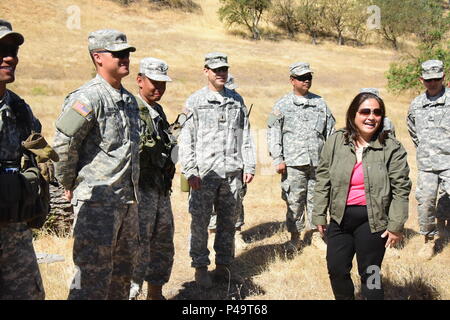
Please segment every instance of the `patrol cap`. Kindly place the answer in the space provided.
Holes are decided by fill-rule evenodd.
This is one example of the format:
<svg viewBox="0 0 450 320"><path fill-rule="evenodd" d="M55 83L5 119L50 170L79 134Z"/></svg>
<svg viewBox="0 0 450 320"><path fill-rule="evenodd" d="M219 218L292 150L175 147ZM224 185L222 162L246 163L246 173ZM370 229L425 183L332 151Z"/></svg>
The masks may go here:
<svg viewBox="0 0 450 320"><path fill-rule="evenodd" d="M380 94L379 89L375 88L361 88L360 91L360 93L370 93L375 95L381 98Z"/></svg>
<svg viewBox="0 0 450 320"><path fill-rule="evenodd" d="M234 90L239 87L237 85L236 83L235 85L234 78L229 72L227 80L225 84L225 87L231 90Z"/></svg>
<svg viewBox="0 0 450 320"><path fill-rule="evenodd" d="M0 40L7 39L7 38L12 39L15 45L19 46L23 44L24 42L24 38L20 33L12 31L12 24L7 21L6 20L0 19Z"/></svg>
<svg viewBox="0 0 450 320"><path fill-rule="evenodd" d="M216 69L222 67L229 67L229 65L227 59L227 55L219 52L214 52L206 54L205 59L205 64L204 62L205 67L207 67L211 69Z"/></svg>
<svg viewBox="0 0 450 320"><path fill-rule="evenodd" d="M88 37L88 47L90 52L101 50L105 50L115 52L121 51L128 50L132 52L136 51L136 48L132 46L127 43L127 38L125 34L119 31L111 29L106 29L102 30L98 30L90 33Z"/></svg>
<svg viewBox="0 0 450 320"><path fill-rule="evenodd" d="M298 62L291 65L290 66L290 75L293 76L300 76L309 73L313 73L313 71L311 69L309 64L304 62Z"/></svg>
<svg viewBox="0 0 450 320"><path fill-rule="evenodd" d="M442 78L444 75L444 69L443 62L439 60L428 60L421 64L422 70L422 78L426 80L429 79L435 79Z"/></svg>
<svg viewBox="0 0 450 320"><path fill-rule="evenodd" d="M165 61L155 58L150 57L140 60L140 67L139 72L147 77L152 80L159 81L172 81L172 79L167 75L168 67L167 63Z"/></svg>

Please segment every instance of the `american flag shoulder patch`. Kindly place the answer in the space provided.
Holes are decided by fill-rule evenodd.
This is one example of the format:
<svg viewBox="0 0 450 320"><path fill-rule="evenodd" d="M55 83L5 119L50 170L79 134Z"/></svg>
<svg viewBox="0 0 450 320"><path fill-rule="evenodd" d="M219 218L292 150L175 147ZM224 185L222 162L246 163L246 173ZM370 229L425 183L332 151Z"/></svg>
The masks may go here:
<svg viewBox="0 0 450 320"><path fill-rule="evenodd" d="M76 101L72 107L72 109L79 113L82 116L86 118L92 111L90 108L78 101L77 102Z"/></svg>

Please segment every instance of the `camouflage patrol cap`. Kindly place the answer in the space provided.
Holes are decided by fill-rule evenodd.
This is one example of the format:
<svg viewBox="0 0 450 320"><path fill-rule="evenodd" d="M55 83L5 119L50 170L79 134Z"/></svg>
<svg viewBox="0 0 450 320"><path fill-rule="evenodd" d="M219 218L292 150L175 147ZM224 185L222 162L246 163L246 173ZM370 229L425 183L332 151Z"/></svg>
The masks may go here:
<svg viewBox="0 0 450 320"><path fill-rule="evenodd" d="M293 64L291 64L289 69L290 71L290 75L293 76L300 76L309 73L313 73L313 71L311 69L309 64L304 62L298 62Z"/></svg>
<svg viewBox="0 0 450 320"><path fill-rule="evenodd" d="M225 87L231 90L234 90L238 88L237 84L235 84L234 79L234 78L229 72L227 80L225 84Z"/></svg>
<svg viewBox="0 0 450 320"><path fill-rule="evenodd" d="M443 62L439 60L428 60L421 64L422 70L422 78L426 80L429 79L435 79L442 78L444 75L444 69Z"/></svg>
<svg viewBox="0 0 450 320"><path fill-rule="evenodd" d="M132 46L127 43L127 38L125 34L119 31L111 29L105 29L103 30L98 30L90 33L88 39L88 47L90 52L104 50L115 52L121 51L128 50L132 52L136 51L136 48Z"/></svg>
<svg viewBox="0 0 450 320"><path fill-rule="evenodd" d="M207 67L211 69L216 69L222 67L229 67L229 65L227 59L227 55L224 54L219 52L214 52L206 54L205 59L205 64L204 62L205 67Z"/></svg>
<svg viewBox="0 0 450 320"><path fill-rule="evenodd" d="M11 39L15 45L19 46L23 44L24 42L24 38L20 33L12 31L12 25L8 21L1 19L0 20L0 40L7 39Z"/></svg>
<svg viewBox="0 0 450 320"><path fill-rule="evenodd" d="M375 95L379 97L381 97L380 94L379 90L376 88L361 88L360 91L360 93L370 93Z"/></svg>
<svg viewBox="0 0 450 320"><path fill-rule="evenodd" d="M140 67L139 72L147 77L152 80L159 81L172 81L172 79L167 75L168 67L167 63L162 60L150 57L149 58L145 58L140 61Z"/></svg>

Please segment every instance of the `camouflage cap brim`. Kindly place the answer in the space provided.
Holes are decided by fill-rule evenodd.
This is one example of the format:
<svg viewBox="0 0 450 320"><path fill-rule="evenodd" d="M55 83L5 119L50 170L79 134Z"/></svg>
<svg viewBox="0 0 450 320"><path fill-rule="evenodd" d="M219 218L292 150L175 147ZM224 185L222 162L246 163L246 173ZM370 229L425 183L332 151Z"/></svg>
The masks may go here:
<svg viewBox="0 0 450 320"><path fill-rule="evenodd" d="M4 41L11 42L16 45L19 46L23 44L24 42L24 37L19 33L12 31L11 31L3 33L4 32L0 32L0 41Z"/></svg>
<svg viewBox="0 0 450 320"><path fill-rule="evenodd" d="M229 64L225 62L219 61L220 62L210 63L206 64L208 68L212 69L216 69L222 67L229 67Z"/></svg>
<svg viewBox="0 0 450 320"><path fill-rule="evenodd" d="M438 79L443 78L444 74L444 72L427 72L422 74L422 78L425 80L432 79Z"/></svg>
<svg viewBox="0 0 450 320"><path fill-rule="evenodd" d="M136 48L126 43L122 43L118 44L106 45L104 49L109 51L116 52L127 50L134 52L136 51Z"/></svg>
<svg viewBox="0 0 450 320"><path fill-rule="evenodd" d="M158 74L144 73L146 77L147 77L152 80L156 81L171 82L172 80L169 76L160 74Z"/></svg>
<svg viewBox="0 0 450 320"><path fill-rule="evenodd" d="M310 69L302 69L300 70L293 70L291 73L292 76L299 76L310 73L313 74L314 72Z"/></svg>

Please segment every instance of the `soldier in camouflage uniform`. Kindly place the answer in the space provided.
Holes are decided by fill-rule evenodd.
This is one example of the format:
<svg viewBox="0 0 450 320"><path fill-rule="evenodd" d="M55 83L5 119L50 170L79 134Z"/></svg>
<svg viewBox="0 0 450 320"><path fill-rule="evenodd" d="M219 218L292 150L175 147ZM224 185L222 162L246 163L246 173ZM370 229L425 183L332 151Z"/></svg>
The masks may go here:
<svg viewBox="0 0 450 320"><path fill-rule="evenodd" d="M66 97L61 114L57 120L54 147L60 157L60 162L55 165L55 174L60 184L64 187L66 196L74 206L75 218L73 232L74 239L73 258L77 270L69 295L69 299L128 299L132 274L138 248L138 214L137 210L139 167L139 112L136 100L121 84L121 80L129 74L129 55L136 50L127 43L126 35L116 30L101 30L90 33L88 38L90 55L97 71L96 77Z"/></svg>
<svg viewBox="0 0 450 320"><path fill-rule="evenodd" d="M172 179L175 172L175 166L171 158L171 152L176 143L175 137L170 133L168 121L161 105L157 103L162 97L165 91L167 81L172 81L167 74L168 66L164 61L154 58L146 58L140 61L140 72L137 78L137 83L139 87L139 95L135 97L139 106L141 122L140 165L139 189L141 198L139 205L140 249L138 263L134 271L130 294L132 299L136 296L144 280L148 282L148 291L147 300L166 300L162 294L162 286L169 281L173 263L174 251L174 224L170 198Z"/></svg>
<svg viewBox="0 0 450 320"><path fill-rule="evenodd" d="M0 300L21 299L43 300L45 295L34 249L32 243L32 233L25 221L12 221L6 216L15 211L19 211L21 196L15 192L14 186L11 182L15 181L21 168L20 160L23 152L21 142L25 140L30 133L25 132L31 129L39 133L41 128L39 121L34 117L29 106L13 92L5 88L7 84L15 81L15 69L18 63L18 53L19 47L24 41L22 34L12 31L11 23L0 19L0 149L0 279Z"/></svg>
<svg viewBox="0 0 450 320"><path fill-rule="evenodd" d="M243 199L247 191L247 186L248 185L244 184L241 191L241 199L240 206L237 207L237 213L236 211L237 218L235 226L236 227L235 240L235 248L245 248L246 244L243 238L241 231L242 227L244 224L244 212ZM211 214L210 222L208 226L209 232L214 235L216 231L216 224L217 216L214 210ZM234 78L229 72L228 76L226 84L225 82L225 87L235 92L238 87L234 80Z"/></svg>
<svg viewBox="0 0 450 320"><path fill-rule="evenodd" d="M301 247L300 234L305 227L313 231L311 240L314 245L324 251L326 247L320 235L311 223L313 191L315 184L315 173L322 147L327 138L334 132L335 120L331 112L323 98L310 92L312 81L312 71L308 63L300 62L290 65L290 81L294 90L280 99L274 106L268 118L268 148L277 172L281 175L282 198L286 201L287 207L286 222L288 231L292 237L287 250L292 251ZM305 215L305 209L307 209L307 219Z"/></svg>
<svg viewBox="0 0 450 320"><path fill-rule="evenodd" d="M437 212L436 207L439 184L446 195L440 198L443 200L450 195L450 89L444 87L444 66L441 60L428 60L422 64L422 73L420 80L427 90L412 101L407 116L407 126L411 137L417 149L416 155L417 159L418 173L416 196L418 203L418 211L420 234L424 235L424 244L419 253L424 258L431 259L435 252L435 236L448 237L445 229L449 227L450 219L450 208L441 208ZM444 200L440 206L446 206Z"/></svg>
<svg viewBox="0 0 450 320"><path fill-rule="evenodd" d="M217 215L217 230L214 245L214 249L216 253L216 261L215 279L220 280L227 279L230 266L234 258L234 241L236 217L236 207L240 205L241 199L240 195L243 183L251 183L255 172L255 155L253 143L250 134L250 126L247 115L247 110L242 97L238 94L224 87L227 80L229 63L224 53L213 52L205 56L204 72L209 84L192 95L186 100L186 112L193 116L185 123L180 136L180 159L184 174L187 179L192 190L189 200L189 209L192 218L191 225L190 255L192 259L192 267L196 268L195 277L196 282L202 287L210 287L212 283L206 268L210 263L207 245L208 239L208 225L214 204Z"/></svg>

